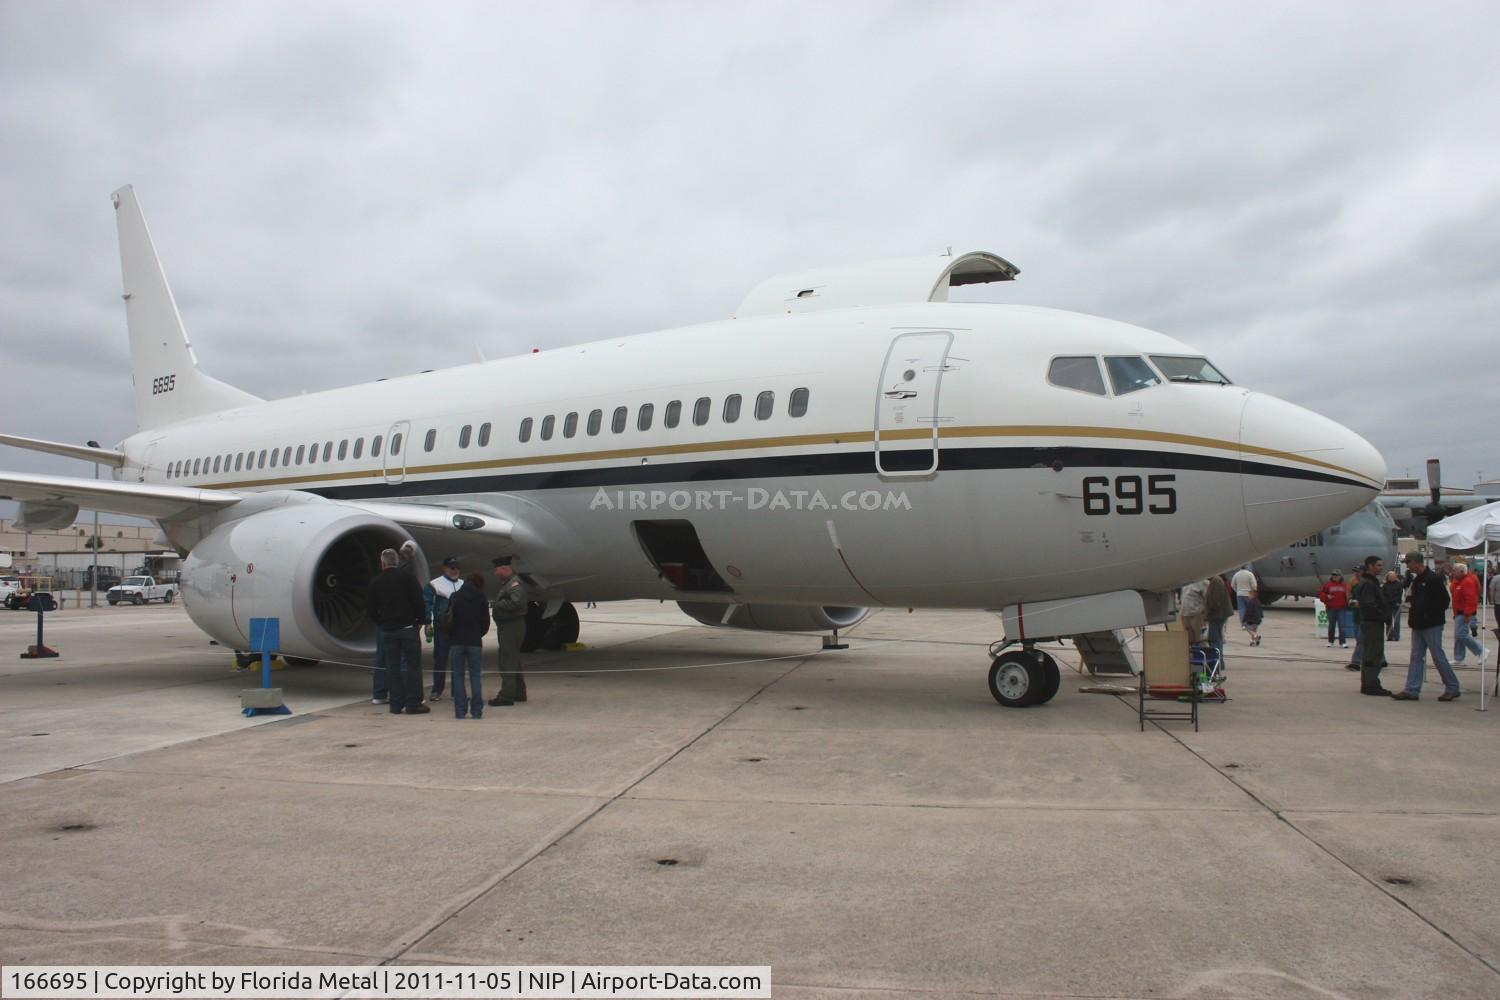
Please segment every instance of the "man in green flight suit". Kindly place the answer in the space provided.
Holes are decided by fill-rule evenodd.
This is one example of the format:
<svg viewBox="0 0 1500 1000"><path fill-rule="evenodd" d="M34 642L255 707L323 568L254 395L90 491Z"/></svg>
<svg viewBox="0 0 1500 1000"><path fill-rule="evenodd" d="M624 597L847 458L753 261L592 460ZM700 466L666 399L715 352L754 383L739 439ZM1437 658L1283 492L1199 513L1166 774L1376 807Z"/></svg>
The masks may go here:
<svg viewBox="0 0 1500 1000"><path fill-rule="evenodd" d="M487 702L492 706L507 706L527 701L526 679L521 669L520 651L525 632L529 598L527 585L514 571L510 554L493 558L494 575L500 582L500 590L493 603L492 617L497 629L501 683L499 694Z"/></svg>

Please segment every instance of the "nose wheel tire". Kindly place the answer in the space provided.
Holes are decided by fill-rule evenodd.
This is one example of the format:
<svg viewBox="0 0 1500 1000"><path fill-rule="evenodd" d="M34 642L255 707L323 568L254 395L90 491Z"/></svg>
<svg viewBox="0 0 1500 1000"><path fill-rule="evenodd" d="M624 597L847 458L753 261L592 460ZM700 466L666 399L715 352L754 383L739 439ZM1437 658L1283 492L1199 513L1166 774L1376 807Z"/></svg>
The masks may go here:
<svg viewBox="0 0 1500 1000"><path fill-rule="evenodd" d="M989 675L989 686L993 697L1003 706L1013 708L1029 707L1047 702L1056 694L1060 686L1060 671L1054 659L1047 654L1036 650L1012 650L993 659Z"/></svg>

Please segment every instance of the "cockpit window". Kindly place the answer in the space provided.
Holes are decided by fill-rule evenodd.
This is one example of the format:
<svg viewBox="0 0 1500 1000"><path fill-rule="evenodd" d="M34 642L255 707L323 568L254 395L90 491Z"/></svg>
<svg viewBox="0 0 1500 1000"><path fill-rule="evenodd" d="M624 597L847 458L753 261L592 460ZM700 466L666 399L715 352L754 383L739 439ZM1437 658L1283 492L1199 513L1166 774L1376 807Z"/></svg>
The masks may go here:
<svg viewBox="0 0 1500 1000"><path fill-rule="evenodd" d="M1048 373L1048 380L1052 385L1102 396L1107 393L1097 358L1093 356L1070 356L1056 358L1052 360Z"/></svg>
<svg viewBox="0 0 1500 1000"><path fill-rule="evenodd" d="M1231 384L1229 380L1205 358L1192 356L1152 355L1151 360L1170 382Z"/></svg>
<svg viewBox="0 0 1500 1000"><path fill-rule="evenodd" d="M1144 359L1138 356L1107 356L1104 360L1115 395L1119 396L1155 385L1160 384L1161 380Z"/></svg>

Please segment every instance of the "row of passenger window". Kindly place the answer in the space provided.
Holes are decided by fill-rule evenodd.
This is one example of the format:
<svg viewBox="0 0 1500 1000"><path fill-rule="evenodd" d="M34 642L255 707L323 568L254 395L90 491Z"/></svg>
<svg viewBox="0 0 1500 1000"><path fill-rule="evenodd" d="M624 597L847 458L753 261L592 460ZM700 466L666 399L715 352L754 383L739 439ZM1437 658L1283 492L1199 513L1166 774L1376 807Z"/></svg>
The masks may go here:
<svg viewBox="0 0 1500 1000"><path fill-rule="evenodd" d="M790 393L786 414L794 419L806 416L811 392L806 388L797 388ZM775 413L775 392L768 390L757 394L753 407L755 420L769 420ZM700 397L693 403L690 416L695 427L709 424L714 406L712 397ZM742 412L743 398L739 393L724 397L721 410L721 419L725 424L738 422ZM683 418L684 402L673 399L664 406L662 425L669 429L678 427ZM645 403L638 406L634 423L637 431L651 430L655 419L655 404ZM630 422L629 406L619 406L613 409L610 420L610 432L616 434L623 433ZM585 435L597 436L603 428L604 410L595 408L583 421ZM579 431L580 413L571 411L561 419L561 434L563 438L574 438ZM558 420L553 414L541 418L538 437L543 441L550 440L556 435ZM530 441L535 427L534 418L528 417L521 421L518 437L522 443Z"/></svg>
<svg viewBox="0 0 1500 1000"><path fill-rule="evenodd" d="M168 479L190 476L220 474L271 468L311 465L333 461L358 460L365 456L366 439L362 437L351 440L315 442L310 445L289 446L175 461L167 466L166 473ZM369 439L368 454L371 459L381 458L385 435L377 434ZM399 432L390 435L389 454L395 456L401 453L403 435ZM480 444L488 444L492 424L485 423L480 430ZM435 438L435 431L429 431L429 439Z"/></svg>
<svg viewBox="0 0 1500 1000"><path fill-rule="evenodd" d="M383 458L384 435L376 434L369 438L348 439L241 452L174 461L166 467L167 479L313 465L348 460ZM488 422L478 425L463 425L458 434L459 448L486 447L491 443L493 425ZM775 392L765 390L756 397L753 412L756 420L770 419L775 413ZM810 393L806 387L791 392L786 413L795 419L807 413ZM720 418L726 423L735 423L740 417L743 401L738 393L724 398ZM708 424L714 406L711 397L701 397L693 405L691 419L695 426ZM683 402L675 399L664 408L663 425L673 429L681 423ZM629 422L629 407L621 406L614 409L610 423L612 433L623 433ZM637 430L650 430L654 421L654 404L641 404L635 422ZM591 410L585 421L585 433L591 437L599 434L603 425L603 410ZM562 419L562 437L571 438L577 434L581 415L572 411ZM541 420L540 438L547 441L554 437L557 421L551 414ZM400 456L404 436L399 432L390 435L388 455ZM528 417L521 422L519 440L524 443L532 439L534 420ZM423 451L434 452L439 431L428 428L423 441Z"/></svg>

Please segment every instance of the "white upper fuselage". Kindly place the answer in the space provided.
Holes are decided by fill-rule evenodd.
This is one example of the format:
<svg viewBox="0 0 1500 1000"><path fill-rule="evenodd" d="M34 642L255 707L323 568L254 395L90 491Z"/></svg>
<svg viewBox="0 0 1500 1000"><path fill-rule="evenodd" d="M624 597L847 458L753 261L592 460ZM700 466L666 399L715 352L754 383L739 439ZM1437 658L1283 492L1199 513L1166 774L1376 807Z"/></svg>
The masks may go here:
<svg viewBox="0 0 1500 1000"><path fill-rule="evenodd" d="M1103 397L1048 384L1048 362L1060 355L1198 355L1189 346L1154 332L1109 320L1041 308L925 302L726 321L609 340L240 407L137 434L121 443L129 461L118 478L248 492L301 489L337 499L396 500L491 512L515 522L518 566L560 599L684 598L646 557L631 524L636 521L689 521L735 602L984 607L1123 589L1161 590L1242 562L1342 518L1379 492L1385 465L1370 444L1330 420L1235 385L1171 383ZM485 566L491 553L454 544L467 567ZM790 416L788 403L799 388L808 390L806 415ZM738 421L725 422L724 400L733 393L743 398ZM932 441L932 406L936 411L938 470L926 472ZM757 396L775 393L769 418L756 418ZM711 398L708 422L693 423L694 403ZM897 400L904 364L915 400ZM683 404L678 426L665 426L668 403ZM642 404L654 407L649 430L637 429ZM403 436L400 456L386 454L393 430ZM185 549L195 540L181 524L172 536ZM622 432L611 425L617 407L628 408ZM598 433L587 432L593 410L603 411ZM578 414L576 431L563 434L569 413ZM548 416L556 420L549 440L540 433ZM875 461L877 421L883 462Z"/></svg>

